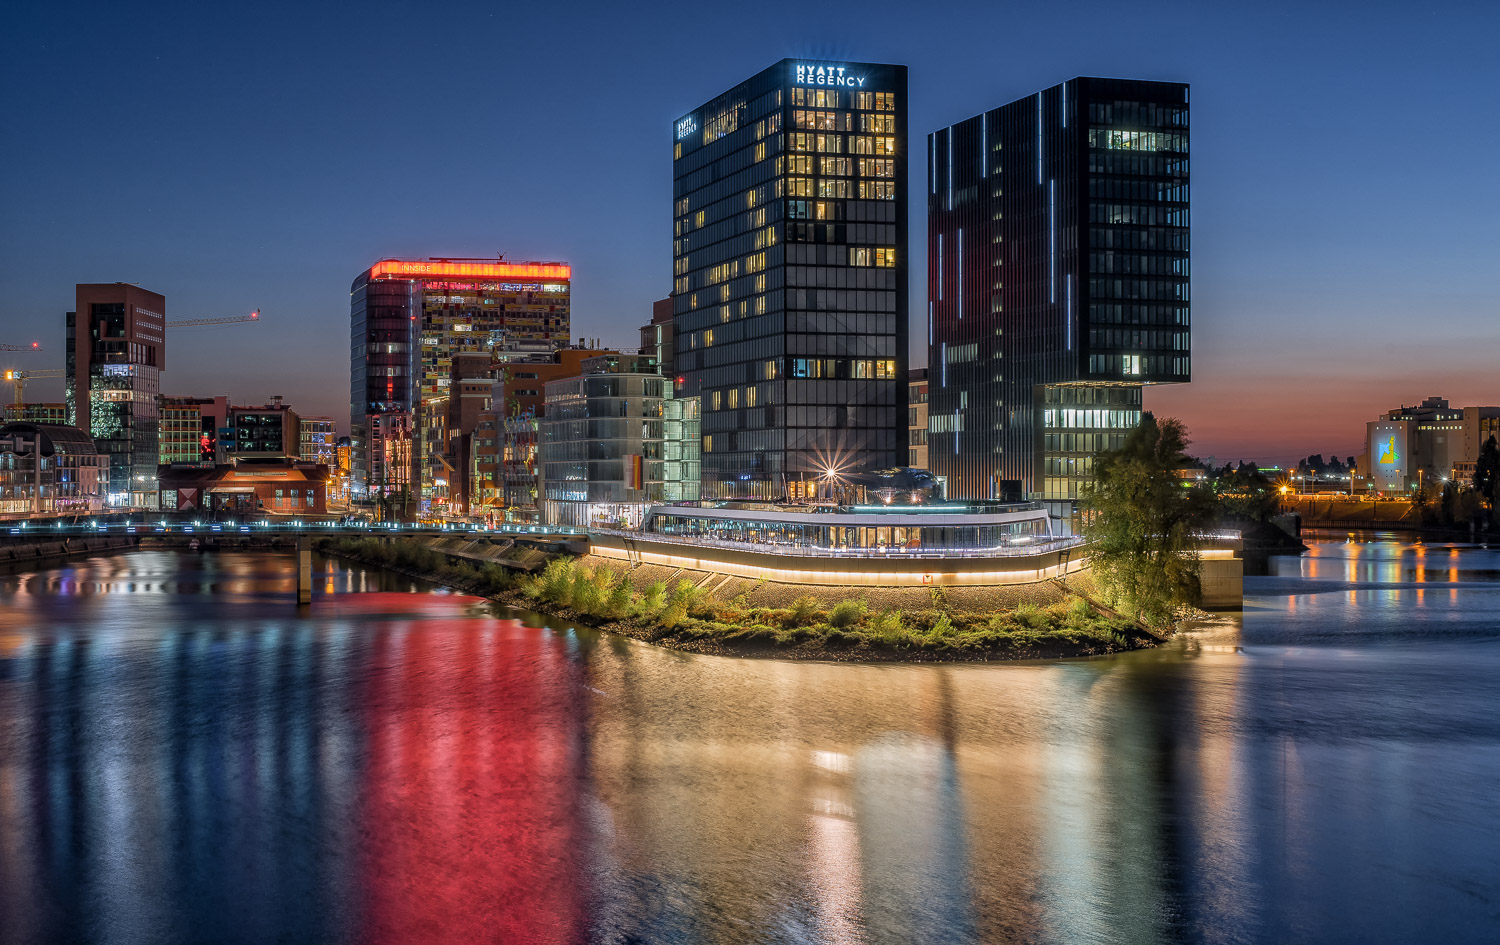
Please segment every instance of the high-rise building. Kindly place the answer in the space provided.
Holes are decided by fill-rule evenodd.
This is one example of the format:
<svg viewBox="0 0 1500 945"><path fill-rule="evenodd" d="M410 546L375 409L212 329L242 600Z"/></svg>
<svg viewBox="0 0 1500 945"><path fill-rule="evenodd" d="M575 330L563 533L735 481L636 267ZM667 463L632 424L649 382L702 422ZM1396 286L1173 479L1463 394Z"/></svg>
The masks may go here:
<svg viewBox="0 0 1500 945"><path fill-rule="evenodd" d="M158 397L161 371L165 369L165 296L125 283L76 285L76 310L66 314L66 396L70 423L89 434L100 451L110 457L107 494L110 506L153 506L157 495L158 433Z"/></svg>
<svg viewBox="0 0 1500 945"><path fill-rule="evenodd" d="M1097 451L1115 447L1140 420L1143 385L1190 380L1188 144L1188 85L1178 83L1090 78L1076 78L933 133L928 137L929 466L946 479L949 497L1045 499L1066 522Z"/></svg>
<svg viewBox="0 0 1500 945"><path fill-rule="evenodd" d="M794 498L808 494L814 480L830 471L856 473L902 465L906 457L907 286L906 113L907 72L905 66L785 59L674 121L674 198L673 371L679 398L701 398L703 497Z"/></svg>
<svg viewBox="0 0 1500 945"><path fill-rule="evenodd" d="M570 331L570 267L564 263L510 262L499 260L433 258L424 260L382 259L356 278L351 289L351 438L356 489L364 494L406 495L410 515L419 496L430 502L437 477L442 479L444 444L437 434L445 421L453 354L486 351L500 361L502 352L546 350L567 344Z"/></svg>

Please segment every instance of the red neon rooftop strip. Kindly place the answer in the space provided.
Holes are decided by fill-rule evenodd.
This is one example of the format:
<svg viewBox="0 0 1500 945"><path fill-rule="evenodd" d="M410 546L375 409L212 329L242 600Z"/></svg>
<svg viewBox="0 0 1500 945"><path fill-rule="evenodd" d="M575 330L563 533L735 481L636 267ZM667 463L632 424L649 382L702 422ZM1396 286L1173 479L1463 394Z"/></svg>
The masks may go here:
<svg viewBox="0 0 1500 945"><path fill-rule="evenodd" d="M371 268L370 279L395 278L485 278L512 279L568 280L571 276L571 266L560 264L521 263L485 263L430 261L409 261L388 259L379 261Z"/></svg>

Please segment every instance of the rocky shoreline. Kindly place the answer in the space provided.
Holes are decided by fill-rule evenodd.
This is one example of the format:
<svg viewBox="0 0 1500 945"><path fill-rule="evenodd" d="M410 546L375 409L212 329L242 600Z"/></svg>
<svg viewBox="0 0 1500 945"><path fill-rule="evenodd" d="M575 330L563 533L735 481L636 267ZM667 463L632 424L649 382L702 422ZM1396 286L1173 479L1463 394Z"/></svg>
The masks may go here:
<svg viewBox="0 0 1500 945"><path fill-rule="evenodd" d="M926 608L919 612L882 609L882 591L891 591L890 600L910 602L912 589L769 586L760 581L729 599L710 597L684 582L664 597L661 579L636 588L625 574L565 559L564 593L574 587L595 602L591 611L570 606L545 590L546 575L516 577L498 566L455 562L419 545L362 546L342 539L321 544L321 552L478 596L510 607L670 649L704 655L833 662L992 662L1095 657L1158 646L1166 638L1091 602L1083 588L1055 582L1004 588L951 588L934 591ZM786 606L752 606L752 591L775 604L794 591L801 596ZM613 593L619 616L611 616L604 596ZM949 594L957 603L986 610L953 609Z"/></svg>

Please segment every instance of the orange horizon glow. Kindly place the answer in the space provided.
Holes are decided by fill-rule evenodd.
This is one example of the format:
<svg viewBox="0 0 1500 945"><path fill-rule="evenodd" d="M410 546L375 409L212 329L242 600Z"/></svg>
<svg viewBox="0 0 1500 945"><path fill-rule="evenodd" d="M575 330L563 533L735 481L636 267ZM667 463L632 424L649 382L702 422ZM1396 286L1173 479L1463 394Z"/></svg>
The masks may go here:
<svg viewBox="0 0 1500 945"><path fill-rule="evenodd" d="M415 261L384 259L371 266L370 279L423 277L438 278L490 278L513 279L571 280L571 267L565 264L545 263L488 263L433 261Z"/></svg>

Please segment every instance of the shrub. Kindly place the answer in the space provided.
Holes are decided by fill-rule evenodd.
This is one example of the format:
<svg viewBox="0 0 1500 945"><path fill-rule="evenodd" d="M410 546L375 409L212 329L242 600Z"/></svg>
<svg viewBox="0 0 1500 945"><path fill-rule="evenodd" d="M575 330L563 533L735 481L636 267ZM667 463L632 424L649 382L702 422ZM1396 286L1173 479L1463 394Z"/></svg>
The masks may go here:
<svg viewBox="0 0 1500 945"><path fill-rule="evenodd" d="M1014 615L1016 622L1025 627L1036 630L1048 629L1051 623L1044 611L1033 604L1027 603L1022 603L1015 608Z"/></svg>
<svg viewBox="0 0 1500 945"><path fill-rule="evenodd" d="M839 602L829 613L828 622L833 628L846 629L855 626L861 622L867 613L867 604L861 599L851 599Z"/></svg>
<svg viewBox="0 0 1500 945"><path fill-rule="evenodd" d="M621 580L612 587L603 606L603 614L612 618L628 616L633 607L635 600L635 596L628 581Z"/></svg>
<svg viewBox="0 0 1500 945"><path fill-rule="evenodd" d="M929 633L933 637L943 637L953 633L953 623L950 617L947 613L941 613L932 624Z"/></svg>
<svg viewBox="0 0 1500 945"><path fill-rule="evenodd" d="M665 581L656 581L647 587L638 604L639 613L645 616L655 616L667 605L667 585Z"/></svg>
<svg viewBox="0 0 1500 945"><path fill-rule="evenodd" d="M791 626L806 626L814 622L821 614L816 601L812 597L805 595L795 599L785 613Z"/></svg>

